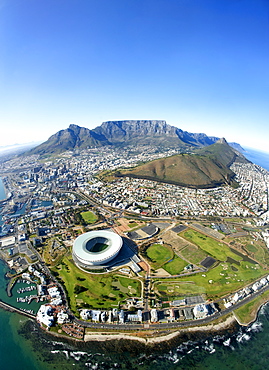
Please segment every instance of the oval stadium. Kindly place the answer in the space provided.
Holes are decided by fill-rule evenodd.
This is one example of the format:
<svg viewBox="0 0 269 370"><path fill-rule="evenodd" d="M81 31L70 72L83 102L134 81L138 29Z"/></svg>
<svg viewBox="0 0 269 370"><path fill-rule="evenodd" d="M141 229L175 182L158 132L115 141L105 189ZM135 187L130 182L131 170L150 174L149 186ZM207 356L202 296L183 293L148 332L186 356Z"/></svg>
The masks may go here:
<svg viewBox="0 0 269 370"><path fill-rule="evenodd" d="M72 252L74 261L78 266L86 269L95 266L104 266L113 259L117 256L121 249L123 244L122 238L117 234L113 232L105 230L100 230L96 231L91 231L83 234L77 237L73 245L73 252Z"/></svg>

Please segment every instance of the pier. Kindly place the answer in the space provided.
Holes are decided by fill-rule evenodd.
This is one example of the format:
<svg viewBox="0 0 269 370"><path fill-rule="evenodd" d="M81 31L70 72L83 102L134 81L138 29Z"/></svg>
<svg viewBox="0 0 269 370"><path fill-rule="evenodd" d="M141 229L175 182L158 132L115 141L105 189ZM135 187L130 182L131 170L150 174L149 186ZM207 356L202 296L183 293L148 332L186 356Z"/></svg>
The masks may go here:
<svg viewBox="0 0 269 370"><path fill-rule="evenodd" d="M12 306L0 300L0 307L6 310L11 312L15 312L23 315L28 317L29 318L34 319L37 317L34 314L29 312L30 310L19 309Z"/></svg>

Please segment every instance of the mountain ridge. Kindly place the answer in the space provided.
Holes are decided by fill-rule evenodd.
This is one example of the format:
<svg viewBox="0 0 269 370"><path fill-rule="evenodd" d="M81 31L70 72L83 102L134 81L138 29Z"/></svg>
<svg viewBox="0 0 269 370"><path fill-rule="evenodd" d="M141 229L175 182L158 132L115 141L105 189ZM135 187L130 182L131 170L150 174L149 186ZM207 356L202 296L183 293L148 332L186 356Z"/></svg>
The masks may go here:
<svg viewBox="0 0 269 370"><path fill-rule="evenodd" d="M68 150L73 150L84 149L92 147L101 147L105 145L125 146L132 145L154 145L159 147L172 148L180 148L184 149L204 147L215 143L219 138L200 133L191 133L180 129L174 126L167 124L165 120L124 120L122 121L107 121L93 129L82 127L75 124L70 124L68 128L57 132L46 141L31 150L28 154L37 154L44 155L48 154L61 153Z"/></svg>

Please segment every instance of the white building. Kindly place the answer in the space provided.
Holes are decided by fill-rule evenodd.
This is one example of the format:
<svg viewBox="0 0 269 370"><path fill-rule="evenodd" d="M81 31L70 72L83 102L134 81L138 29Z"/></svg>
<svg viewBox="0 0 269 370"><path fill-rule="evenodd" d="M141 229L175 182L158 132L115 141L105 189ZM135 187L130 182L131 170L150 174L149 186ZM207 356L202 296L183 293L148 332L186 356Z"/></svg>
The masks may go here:
<svg viewBox="0 0 269 370"><path fill-rule="evenodd" d="M22 275L22 279L29 280L31 280L30 274L28 273L23 273Z"/></svg>
<svg viewBox="0 0 269 370"><path fill-rule="evenodd" d="M99 322L100 321L101 311L97 310L92 310L91 312L92 320L96 322Z"/></svg>
<svg viewBox="0 0 269 370"><path fill-rule="evenodd" d="M68 321L69 317L67 313L65 313L62 309L59 313L58 311L57 318L58 325L59 324L63 324Z"/></svg>
<svg viewBox="0 0 269 370"><path fill-rule="evenodd" d="M91 311L87 309L84 309L80 311L80 316L82 319L83 320L89 320L91 317Z"/></svg>
<svg viewBox="0 0 269 370"><path fill-rule="evenodd" d="M92 266L104 266L116 257L120 251L123 245L122 238L117 234L113 232L105 230L99 230L97 231L91 231L83 234L78 237L75 241L73 245L73 249L72 253L74 261L79 266L84 268L88 268Z"/></svg>
<svg viewBox="0 0 269 370"><path fill-rule="evenodd" d="M104 310L104 312L102 312L100 318L101 318L101 322L105 322L106 320L107 314Z"/></svg>
<svg viewBox="0 0 269 370"><path fill-rule="evenodd" d="M62 304L62 300L61 297L55 297L57 298L53 298L50 302L53 306L58 306Z"/></svg>
<svg viewBox="0 0 269 370"><path fill-rule="evenodd" d="M254 292L259 291L257 290L261 289L262 285L261 286L260 282L257 282L253 284L252 288Z"/></svg>
<svg viewBox="0 0 269 370"><path fill-rule="evenodd" d="M56 298L60 297L60 293L58 289L58 287L54 286L52 287L51 287L47 289L48 293L49 294L51 298Z"/></svg>
<svg viewBox="0 0 269 370"><path fill-rule="evenodd" d="M37 313L37 315L36 317L38 322L39 322L47 326L48 327L52 326L54 322L53 311L50 305L41 305Z"/></svg>
<svg viewBox="0 0 269 370"><path fill-rule="evenodd" d="M124 323L125 319L124 311L122 309L119 314L119 323L122 324Z"/></svg>
<svg viewBox="0 0 269 370"><path fill-rule="evenodd" d="M229 302L225 302L224 304L225 308L228 308L232 306L232 304L229 300Z"/></svg>
<svg viewBox="0 0 269 370"><path fill-rule="evenodd" d="M138 310L136 314L129 314L127 315L127 319L128 321L137 322L142 322L142 310Z"/></svg>
<svg viewBox="0 0 269 370"><path fill-rule="evenodd" d="M153 309L150 311L151 317L151 322L157 322L158 320L158 314L157 309Z"/></svg>
<svg viewBox="0 0 269 370"><path fill-rule="evenodd" d="M205 318L208 314L208 309L205 304L199 304L195 306L193 310L193 313L196 319L200 319Z"/></svg>

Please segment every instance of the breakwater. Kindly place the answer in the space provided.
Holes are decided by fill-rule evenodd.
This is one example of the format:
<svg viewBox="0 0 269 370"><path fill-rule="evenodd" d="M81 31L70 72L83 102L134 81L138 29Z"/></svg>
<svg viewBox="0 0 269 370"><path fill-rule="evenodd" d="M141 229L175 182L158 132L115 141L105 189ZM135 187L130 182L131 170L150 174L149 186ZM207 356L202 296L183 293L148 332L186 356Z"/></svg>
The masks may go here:
<svg viewBox="0 0 269 370"><path fill-rule="evenodd" d="M28 318L35 319L35 315L34 315L30 313L14 307L0 300L0 307L10 312L15 312L28 317Z"/></svg>

